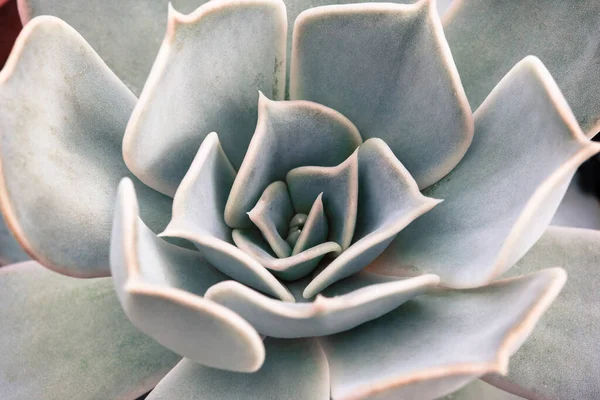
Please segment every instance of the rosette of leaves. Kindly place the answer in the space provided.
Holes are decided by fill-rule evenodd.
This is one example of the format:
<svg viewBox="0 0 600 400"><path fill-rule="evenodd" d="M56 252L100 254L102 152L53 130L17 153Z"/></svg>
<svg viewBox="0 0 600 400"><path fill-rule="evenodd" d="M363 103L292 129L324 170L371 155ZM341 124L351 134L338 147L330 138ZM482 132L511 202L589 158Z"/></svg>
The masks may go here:
<svg viewBox="0 0 600 400"><path fill-rule="evenodd" d="M474 59L461 70L456 69L481 43L468 36L495 2L459 2L448 12L446 35L433 0L409 4L318 4L272 0L209 1L185 16L170 5L165 36L138 99L131 89L138 93L153 43L155 8L136 2L118 9L100 5L94 29L101 30L104 15L141 21L108 31L117 41L111 45L92 33L90 39L124 83L74 28L58 17L42 16L28 20L0 77L0 202L6 223L21 246L39 263L16 264L0 270L2 301L0 391L5 398L134 398L156 386L148 399L228 398L321 399L389 398L434 399L453 393L453 398L481 398L483 391L502 398L538 395L582 397L597 390L596 341L594 277L580 278L579 269L595 267L600 248L595 231L547 228L578 165L600 151L600 145L590 141L600 115L597 94L575 95L579 80L597 66L585 55L561 71L561 57L550 58L551 69L558 71L558 85L543 62L533 56L514 58L500 47ZM509 362L564 286L567 274L557 264L573 270L577 289L569 287L509 369ZM70 14L52 2L23 2L20 10L24 20L41 13ZM592 44L584 23L572 31L572 40ZM134 29L148 47L131 45L122 33ZM578 366L549 367L552 362L564 364L575 358L586 373L573 382ZM540 32L535 37L542 57L550 39ZM600 7L587 4L581 12L598 13ZM514 10L533 18L542 10ZM517 263L516 276L499 278ZM482 376L499 389L475 379Z"/></svg>

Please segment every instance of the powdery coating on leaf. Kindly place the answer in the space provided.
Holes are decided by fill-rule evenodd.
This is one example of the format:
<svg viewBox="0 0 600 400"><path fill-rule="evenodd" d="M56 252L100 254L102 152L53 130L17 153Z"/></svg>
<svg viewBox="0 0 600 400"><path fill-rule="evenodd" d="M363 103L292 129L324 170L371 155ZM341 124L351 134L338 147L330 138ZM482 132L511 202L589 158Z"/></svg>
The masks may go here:
<svg viewBox="0 0 600 400"><path fill-rule="evenodd" d="M444 17L444 30L471 106L476 109L499 80L520 60L530 54L539 57L555 79L583 129L591 138L600 130L600 66L598 59L600 52L598 21L600 14L600 1L572 1L550 0L537 2L523 1L469 0L455 0L451 8Z"/></svg>
<svg viewBox="0 0 600 400"><path fill-rule="evenodd" d="M284 63L287 23L284 3L280 0L239 0L208 2L187 17L170 9L167 33L149 77L129 121L123 143L124 160L131 171L149 186L172 197L192 161L198 147L210 132L216 131L220 136L223 147L234 167L239 168L251 138L256 121L257 101L261 90L276 99L282 98L285 68L279 64Z"/></svg>
<svg viewBox="0 0 600 400"><path fill-rule="evenodd" d="M328 357L332 376L332 399L348 399L379 398L386 396L390 398L436 398L452 392L476 377L491 372L506 374L510 355L514 353L531 332L536 323L559 293L566 279L564 269L552 268L529 275L495 282L487 287L462 291L443 290L416 298L381 318L347 332L329 336L321 339Z"/></svg>
<svg viewBox="0 0 600 400"><path fill-rule="evenodd" d="M598 356L600 347L600 231L583 229L550 227L536 244L511 271L517 274L528 273L549 264L564 266L569 274L569 278L561 294L537 326L531 337L515 355L511 360L511 367L508 375L505 379L536 393L540 397L567 399L594 399L600 392L600 364Z"/></svg>
<svg viewBox="0 0 600 400"><path fill-rule="evenodd" d="M109 275L109 242L116 188L121 177L132 176L123 162L120 149L124 130L136 97L125 87L77 32L59 19L47 16L34 19L24 28L5 67L0 73L0 196L0 202L6 223L27 253L47 267L61 273L78 277L96 277ZM158 231L165 226L170 214L171 200L132 179L137 183L144 217L150 227Z"/></svg>
<svg viewBox="0 0 600 400"><path fill-rule="evenodd" d="M290 84L291 99L311 100L333 108L345 115L356 125L364 139L376 137L384 140L412 174L421 189L435 183L454 168L466 152L473 137L473 121L470 109L449 49L444 37L442 26L432 1L425 0L413 5L379 4L360 4L325 6L307 10L297 18L294 29Z"/></svg>
<svg viewBox="0 0 600 400"><path fill-rule="evenodd" d="M149 254L140 252L139 242L147 238L140 234L137 202L132 182L125 178L119 186L117 205L111 245L111 268L116 289L122 306L126 314L136 327L166 347L197 362L214 367L237 371L254 372L262 365L265 355L264 347L261 339L252 326L232 311L200 296L174 286L172 282L149 279L144 275L161 268L173 269L174 265L163 265L167 260L175 264L182 258L174 258L166 254L157 258L143 258ZM174 246L155 249L156 253L178 251L183 250ZM143 265L159 261L162 265L152 266ZM193 279L193 274L188 273L188 278ZM195 332L191 337L188 332ZM200 263L195 267L202 268ZM161 240L154 236L155 241ZM175 266L182 271L181 266Z"/></svg>
<svg viewBox="0 0 600 400"><path fill-rule="evenodd" d="M151 389L176 365L180 358L137 330L125 316L114 292L112 280L108 278L90 279L76 279L55 273L34 262L29 262L0 268L0 349L0 398L7 400L40 399L49 400L82 399L134 399Z"/></svg>
<svg viewBox="0 0 600 400"><path fill-rule="evenodd" d="M131 89L134 94L139 95L147 78L165 33L168 9L168 5L171 1L178 10L190 12L209 0L105 0L99 1L61 0L16 0L19 4L19 14L24 25L37 16L50 15L60 18L77 30L90 44L121 80Z"/></svg>
<svg viewBox="0 0 600 400"><path fill-rule="evenodd" d="M148 400L228 399L244 399L277 400L289 399L300 400L329 400L329 371L325 355L315 339L285 340L265 338L267 357L262 368L253 374L244 374L212 369L184 360L164 379L148 397Z"/></svg>
<svg viewBox="0 0 600 400"><path fill-rule="evenodd" d="M478 379L467 385L456 392L455 392L438 400L526 400L526 398L517 396L504 391ZM527 400L541 400L543 399L527 398Z"/></svg>
<svg viewBox="0 0 600 400"><path fill-rule="evenodd" d="M437 273L445 286L464 288L484 285L511 267L539 238L550 222L578 166L587 159L600 151L600 145L589 141L580 129L564 98L542 63L534 57L528 57L518 64L498 85L475 114L476 132L474 142L462 162L446 178L425 191L426 195L444 198L446 201L401 232L384 253L371 267L374 272L396 274L411 274L417 272Z"/></svg>

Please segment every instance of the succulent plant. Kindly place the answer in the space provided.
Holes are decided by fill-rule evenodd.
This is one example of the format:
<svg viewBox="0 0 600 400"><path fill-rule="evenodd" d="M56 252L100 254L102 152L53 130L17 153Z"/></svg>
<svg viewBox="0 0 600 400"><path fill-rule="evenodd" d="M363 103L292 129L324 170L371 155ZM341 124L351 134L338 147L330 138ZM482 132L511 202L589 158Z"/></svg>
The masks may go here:
<svg viewBox="0 0 600 400"><path fill-rule="evenodd" d="M68 2L24 0L18 5L26 24L0 77L0 203L6 224L25 251L36 261L0 268L0 393L3 399L134 398L153 389L147 399L237 398L276 399L431 399L530 398L541 395L562 398L592 398L598 391L598 277L594 270L600 260L600 231L547 228L578 166L600 150L590 139L598 128L600 98L583 84L599 69L592 22L569 27L570 50L553 49L566 21L600 14L600 7L589 1L567 6L557 1L539 8L482 0L456 2L441 21L434 1L422 0L414 4L371 3L326 5L328 1L220 0L184 3L187 16L169 6L166 34L148 76L157 24L167 9L156 3L107 1L93 10L100 21L78 20ZM544 21L523 48L513 39L530 25L504 31L497 26L510 23L514 21ZM579 43L588 50L573 63L564 58ZM571 279L553 307L549 308L565 284L566 272L556 264L568 268ZM562 19L536 20L547 15L560 15ZM106 15L117 22L103 27ZM137 43L122 38L138 34Z"/></svg>

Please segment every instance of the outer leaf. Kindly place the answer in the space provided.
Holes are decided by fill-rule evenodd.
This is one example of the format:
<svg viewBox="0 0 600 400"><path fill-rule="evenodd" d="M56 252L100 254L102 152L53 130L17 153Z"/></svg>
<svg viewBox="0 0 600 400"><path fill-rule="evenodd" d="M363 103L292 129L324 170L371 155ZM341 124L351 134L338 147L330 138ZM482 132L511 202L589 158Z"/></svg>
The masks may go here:
<svg viewBox="0 0 600 400"><path fill-rule="evenodd" d="M285 0L289 24L288 25L288 37L292 37L294 22L299 15L304 11L313 8L323 6L349 4L362 2L366 3L375 2L382 2L379 0L364 0L360 1L356 0ZM288 85L286 88L286 98L289 98L289 70L290 58L292 47L292 41L288 39L287 52L287 77L286 82ZM437 0L437 10L440 16L444 14L449 7L452 0ZM401 0L397 1L389 1L392 3L412 3L417 2L414 0Z"/></svg>
<svg viewBox="0 0 600 400"><path fill-rule="evenodd" d="M95 277L109 275L109 250L111 222L116 187L121 178L130 174L122 159L121 144L125 127L136 98L110 70L78 33L60 19L44 16L31 21L21 32L10 58L0 75L0 201L6 222L23 248L34 258L53 270L78 277ZM152 229L159 230L165 226L170 214L171 199L140 184L138 188L144 218Z"/></svg>
<svg viewBox="0 0 600 400"><path fill-rule="evenodd" d="M435 274L405 279L396 279L384 278L370 274L358 274L333 285L323 293L326 297L319 295L314 301L294 304L269 298L234 281L222 282L211 287L206 293L206 297L238 313L246 319L262 334L273 337L291 338L323 336L348 330L366 322L377 318L389 312L408 300L421 294L438 284L439 279Z"/></svg>
<svg viewBox="0 0 600 400"><path fill-rule="evenodd" d="M0 392L2 400L43 399L48 400L81 399L115 399L132 400L149 390L179 361L179 357L164 348L134 328L123 313L114 292L112 278L83 280L62 276L46 269L34 262L6 266L0 270Z"/></svg>
<svg viewBox="0 0 600 400"><path fill-rule="evenodd" d="M177 9L189 13L208 0L113 0L91 1L67 0L18 0L20 13L23 23L29 22L32 18L42 15L52 15L63 19L83 35L117 75L127 84L136 95L140 93L164 37L167 18L168 3L172 2Z"/></svg>
<svg viewBox="0 0 600 400"><path fill-rule="evenodd" d="M365 139L375 137L383 139L415 178L421 189L435 183L453 169L465 154L473 136L473 121L470 109L442 29L433 1L423 0L413 5L377 4L358 4L314 8L304 12L296 20L294 31L290 83L290 98L310 100L330 107L342 113L355 124Z"/></svg>
<svg viewBox="0 0 600 400"><path fill-rule="evenodd" d="M218 370L202 366L185 359L163 379L149 395L147 400L227 399L270 400L292 399L303 400L329 400L329 373L326 359L321 348L314 339L296 340L282 340L267 338L265 342L267 357L263 366L259 371L252 374L244 374Z"/></svg>
<svg viewBox="0 0 600 400"><path fill-rule="evenodd" d="M285 66L286 20L284 3L280 0L223 0L207 3L186 17L170 8L167 34L129 123L123 144L125 160L128 166L143 182L165 194L172 196L191 163L200 144L210 132L216 131L220 136L223 147L234 167L239 168L256 125L259 90L276 99L283 98Z"/></svg>
<svg viewBox="0 0 600 400"><path fill-rule="evenodd" d="M332 378L332 399L432 399L451 393L478 376L492 372L506 374L509 358L519 347L531 332L535 324L560 291L566 279L564 270L555 268L520 277L496 282L486 287L461 291L445 290L416 298L383 317L349 331L321 339L328 357Z"/></svg>
<svg viewBox="0 0 600 400"><path fill-rule="evenodd" d="M125 3L121 0L104 0L100 2L83 2L76 0L19 0L21 14L24 22L28 22L33 17L41 15L52 15L60 17L78 30L93 46L107 63L136 94L140 93L164 35L168 0L129 0ZM287 37L291 37L293 22L300 13L309 8L330 4L343 4L355 2L355 0L285 0L289 24ZM191 12L196 8L207 2L207 0L171 0L175 8L183 12ZM442 16L452 0L437 0L438 11ZM291 52L291 39L287 47L287 68L289 73L289 56Z"/></svg>
<svg viewBox="0 0 600 400"><path fill-rule="evenodd" d="M425 191L425 195L446 199L443 203L401 232L376 264L374 271L405 274L431 272L439 275L444 285L455 287L471 287L483 285L513 266L541 236L551 220L578 166L588 158L600 151L600 146L586 138L549 73L538 59L530 56L519 63L498 85L475 114L475 139L463 161L442 181Z"/></svg>
<svg viewBox="0 0 600 400"><path fill-rule="evenodd" d="M600 16L600 2L593 0L570 1L550 0L539 2L514 2L490 0L456 0L444 19L444 30L469 100L473 109L478 107L501 78L520 60L529 55L535 55L542 60L556 80L584 131L591 137L600 130L600 65L598 61L600 46L598 23Z"/></svg>
<svg viewBox="0 0 600 400"><path fill-rule="evenodd" d="M252 226L247 214L254 206L267 186L276 181L284 180L289 171L300 166L310 165L315 166L335 166L346 160L362 142L359 132L349 120L336 111L319 104L305 101L279 102L271 101L262 94L259 99L258 120L247 154L235 180L225 210L225 220L228 225L235 228L247 228Z"/></svg>
<svg viewBox="0 0 600 400"><path fill-rule="evenodd" d="M569 279L563 291L547 314L535 330L530 340L515 354L507 380L515 383L544 397L566 399L593 399L600 393L600 363L598 357L600 353L600 261L600 231L570 228L551 227L537 243L514 268L514 273L526 273L537 270L548 264L565 266L569 275Z"/></svg>
<svg viewBox="0 0 600 400"><path fill-rule="evenodd" d="M234 245L231 228L224 223L225 205L235 176L235 172L223 150L216 134L212 132L203 142L194 160L176 193L173 203L173 218L161 236L182 238L193 242L212 265L233 278L257 289L286 300L293 301L293 297L285 287L258 262Z"/></svg>
<svg viewBox="0 0 600 400"><path fill-rule="evenodd" d="M454 393L439 400L525 400L525 398L511 394L493 386L481 380L476 380Z"/></svg>
<svg viewBox="0 0 600 400"><path fill-rule="evenodd" d="M201 297L209 286L223 279L223 275L199 259L198 253L165 243L145 227L138 215L138 207L132 182L124 178L119 187L111 247L111 268L117 293L125 313L135 326L168 348L197 362L219 368L237 371L252 372L260 368L264 359L264 349L261 339L253 328L237 314L211 301Z"/></svg>

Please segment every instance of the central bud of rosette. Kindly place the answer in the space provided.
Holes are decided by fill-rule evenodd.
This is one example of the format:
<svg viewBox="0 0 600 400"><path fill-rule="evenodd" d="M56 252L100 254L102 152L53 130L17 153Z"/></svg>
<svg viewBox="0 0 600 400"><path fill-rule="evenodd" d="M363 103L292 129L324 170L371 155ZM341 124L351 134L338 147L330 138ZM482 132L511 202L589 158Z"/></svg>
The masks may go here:
<svg viewBox="0 0 600 400"><path fill-rule="evenodd" d="M220 142L217 132L206 135L173 194L171 222L157 237L140 215L133 181L125 178L120 185L114 223L111 253L111 269L120 300L128 316L136 326L165 346L197 362L240 370L255 370L265 356L259 334L279 338L294 338L324 336L348 330L385 314L438 284L439 276L426 274L408 278L384 276L363 270L377 258L404 227L441 201L422 195L416 182L385 142L377 138L363 140L356 126L339 112L317 103L306 101L271 101L261 94L258 101L256 128L251 135L246 153L236 165L227 157L238 149L232 140ZM179 325L182 332L197 331L204 334L203 340L229 343L233 348L224 359L209 346L198 346L197 336L177 335ZM168 243L164 238L190 241L199 251L193 251Z"/></svg>
<svg viewBox="0 0 600 400"><path fill-rule="evenodd" d="M440 202L422 195L415 181L384 141L374 138L364 141L355 125L340 113L323 105L307 101L273 101L259 94L257 125L246 154L237 171L228 158L225 143L222 147L216 132L206 137L174 197L172 221L161 236L179 237L192 241L211 264L240 284L287 302L304 301L321 293L325 296L334 297L346 293L351 285L335 285L340 281L361 271L380 255L401 229ZM226 285L221 284L207 292L206 297L216 298Z"/></svg>

